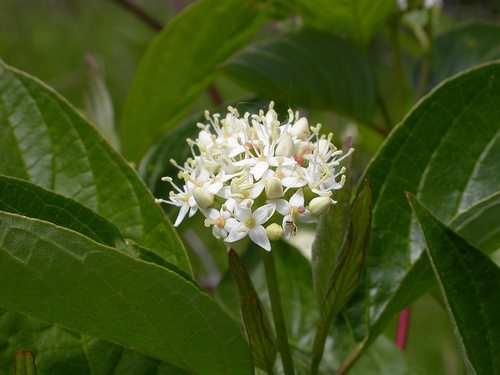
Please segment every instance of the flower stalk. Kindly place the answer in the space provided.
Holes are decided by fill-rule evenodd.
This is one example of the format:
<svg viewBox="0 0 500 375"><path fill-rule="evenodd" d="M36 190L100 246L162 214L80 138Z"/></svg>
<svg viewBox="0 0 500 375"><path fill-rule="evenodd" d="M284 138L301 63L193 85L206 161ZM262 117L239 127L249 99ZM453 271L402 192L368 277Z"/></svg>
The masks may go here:
<svg viewBox="0 0 500 375"><path fill-rule="evenodd" d="M261 253L265 271L269 295L271 303L273 318L275 326L277 342L277 348L281 355L282 362L285 375L294 375L294 370L288 338L279 289L273 252L261 250Z"/></svg>

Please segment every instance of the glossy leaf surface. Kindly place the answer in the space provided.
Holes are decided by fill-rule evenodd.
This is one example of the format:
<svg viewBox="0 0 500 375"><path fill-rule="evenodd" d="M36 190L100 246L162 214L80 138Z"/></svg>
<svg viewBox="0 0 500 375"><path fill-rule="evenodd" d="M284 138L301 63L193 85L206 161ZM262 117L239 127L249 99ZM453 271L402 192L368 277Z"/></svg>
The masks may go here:
<svg viewBox="0 0 500 375"><path fill-rule="evenodd" d="M63 327L110 341L178 366L192 373L207 374L252 374L252 364L249 350L235 322L227 316L213 300L191 283L175 273L161 267L132 258L111 248L100 245L76 233L49 223L5 213L0 213L0 284L6 286L0 297L0 306L10 310L23 313Z"/></svg>
<svg viewBox="0 0 500 375"><path fill-rule="evenodd" d="M320 218L312 248L312 257L311 262L313 274L314 287L316 294L319 307L322 304L329 281L334 269L337 258L340 252L349 227L349 207L353 181L352 172L352 154L345 159L346 174L346 181L342 189L335 193L333 199L338 202L330 207ZM352 147L352 139L348 139L344 144L343 151L346 152Z"/></svg>
<svg viewBox="0 0 500 375"><path fill-rule="evenodd" d="M337 111L356 118L367 119L371 117L375 104L375 86L374 75L368 60L351 45L334 37L315 31L307 30L293 34L286 34L263 44L252 45L234 57L223 70L227 75L243 86L267 98L280 99L292 107L303 106Z"/></svg>
<svg viewBox="0 0 500 375"><path fill-rule="evenodd" d="M413 195L409 194L408 198L414 212L417 217L427 245L427 250L432 266L445 301L450 318L456 330L457 338L464 351L467 361L475 374L500 374L500 327L499 323L500 311L500 268L481 252L432 215Z"/></svg>
<svg viewBox="0 0 500 375"><path fill-rule="evenodd" d="M188 7L169 23L153 42L142 59L135 76L124 107L121 125L122 148L125 156L130 160L138 162L155 140L167 130L175 125L187 112L196 99L207 89L217 76L215 68L251 39L264 20L266 6L262 2L231 0L227 1L213 0L202 0Z"/></svg>
<svg viewBox="0 0 500 375"><path fill-rule="evenodd" d="M178 266L186 272L191 273L190 266L183 246L169 222L133 169L106 143L95 129L80 116L67 102L46 86L35 79L2 64L0 66L0 121L0 148L6 157L0 159L0 173L30 181L44 188L74 199L102 215L117 227L124 236L150 249L166 260Z"/></svg>
<svg viewBox="0 0 500 375"><path fill-rule="evenodd" d="M117 228L100 215L96 213L74 200L54 193L24 180L3 176L0 175L0 211L9 212L54 223L59 226L65 227L80 233L96 241L108 246L115 247L116 242L123 239Z"/></svg>
<svg viewBox="0 0 500 375"><path fill-rule="evenodd" d="M307 0L296 0L298 10L304 18L306 24L312 27L321 29L334 35L346 35L355 41L362 43L367 43L381 30L385 22L393 10L395 10L396 0L317 0L312 2Z"/></svg>
<svg viewBox="0 0 500 375"><path fill-rule="evenodd" d="M432 273L422 252L425 246L418 227L404 196L405 191L413 192L440 220L448 223L457 215L495 193L500 185L500 171L496 166L500 156L499 122L500 114L500 63L491 63L460 75L446 82L421 101L400 125L394 130L368 168L364 176L372 184L374 196L373 221L366 275L362 282L363 286L349 307L349 314L356 338L360 340L368 336L370 331L376 336L391 317L398 313L427 291L434 284Z"/></svg>
<svg viewBox="0 0 500 375"><path fill-rule="evenodd" d="M114 374L135 375L184 375L188 373L166 363L115 344L66 330L36 319L12 312L0 310L0 331L5 344L0 352L0 367L7 374L12 374L14 370L14 355L21 348L29 348L36 356L37 375L110 375Z"/></svg>

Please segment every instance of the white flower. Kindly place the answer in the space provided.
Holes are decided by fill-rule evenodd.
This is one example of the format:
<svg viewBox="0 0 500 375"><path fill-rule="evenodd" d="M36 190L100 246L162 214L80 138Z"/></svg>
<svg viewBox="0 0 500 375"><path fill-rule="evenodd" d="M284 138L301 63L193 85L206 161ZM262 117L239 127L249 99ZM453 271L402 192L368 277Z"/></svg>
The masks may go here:
<svg viewBox="0 0 500 375"><path fill-rule="evenodd" d="M284 215L283 222L284 235L285 239L289 239L291 236L296 234L296 229L295 220L302 223L314 223L319 220L308 210L304 206L304 198L302 189L298 189L295 194L291 197L289 201L282 199L275 201L276 209L280 214Z"/></svg>
<svg viewBox="0 0 500 375"><path fill-rule="evenodd" d="M274 204L267 204L254 211L253 214L249 207L243 209L240 205L235 206L235 216L239 222L234 226L229 235L225 240L227 242L234 242L243 238L248 234L252 241L267 251L271 250L270 242L266 230L262 225L268 221L270 217L274 214L275 208Z"/></svg>
<svg viewBox="0 0 500 375"><path fill-rule="evenodd" d="M178 175L184 186L178 187L169 176L162 179L172 184L174 191L170 192L169 200L157 199L158 203L165 203L181 208L174 225L178 226L187 215L192 216L199 210L206 218L205 225L212 227L212 232L215 237L230 244L247 236L259 246L267 250L271 249L270 240L276 240L282 236L289 238L296 233L296 223L312 223L317 221L317 217L331 204L336 202L332 199L333 192L343 186L345 178L340 163L352 150L344 155L331 142L333 135L320 135L321 125L309 126L307 119L288 111L288 119L281 124L271 102L267 113L261 110L258 114L245 113L242 118L235 108L228 107L229 112L224 118L217 114L211 116L206 112L207 124L196 124L201 129L196 140L186 139L193 155L181 166L172 160L172 164L180 170ZM284 218L276 217L276 211ZM266 222L268 230L264 229Z"/></svg>

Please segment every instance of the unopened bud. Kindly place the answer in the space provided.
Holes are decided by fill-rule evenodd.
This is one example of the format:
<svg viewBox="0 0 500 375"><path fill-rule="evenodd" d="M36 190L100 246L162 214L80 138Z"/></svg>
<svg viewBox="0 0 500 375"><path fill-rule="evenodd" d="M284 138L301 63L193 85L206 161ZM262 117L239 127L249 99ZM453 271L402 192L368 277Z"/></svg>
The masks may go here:
<svg viewBox="0 0 500 375"><path fill-rule="evenodd" d="M295 153L295 146L292 138L291 135L287 134L280 142L277 147L276 150L275 155L278 156L290 157L294 155Z"/></svg>
<svg viewBox="0 0 500 375"><path fill-rule="evenodd" d="M267 180L266 179L265 188L266 195L268 199L277 199L282 197L283 195L283 187L280 181L277 179L272 178Z"/></svg>
<svg viewBox="0 0 500 375"><path fill-rule="evenodd" d="M319 216L325 212L332 203L332 199L328 197L317 197L313 199L312 199L309 205L309 210L313 215L318 216Z"/></svg>
<svg viewBox="0 0 500 375"><path fill-rule="evenodd" d="M282 238L283 236L283 228L279 225L275 223L273 223L266 227L266 232L268 236L268 238L272 241L276 241Z"/></svg>
<svg viewBox="0 0 500 375"><path fill-rule="evenodd" d="M302 117L292 126L290 131L292 136L294 136L302 140L306 140L310 135L309 127L307 119L304 117Z"/></svg>
<svg viewBox="0 0 500 375"><path fill-rule="evenodd" d="M214 195L211 193L206 189L202 187L195 187L194 192L193 190L193 195L196 202L200 208L205 209L212 205L214 201Z"/></svg>

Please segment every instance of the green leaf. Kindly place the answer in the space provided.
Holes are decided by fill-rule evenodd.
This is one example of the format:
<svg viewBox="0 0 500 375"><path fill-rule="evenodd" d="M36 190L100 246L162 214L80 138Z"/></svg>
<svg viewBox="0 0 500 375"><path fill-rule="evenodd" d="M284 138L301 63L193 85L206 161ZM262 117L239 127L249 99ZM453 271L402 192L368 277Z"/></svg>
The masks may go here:
<svg viewBox="0 0 500 375"><path fill-rule="evenodd" d="M0 349L0 367L8 374L14 373L14 355L19 348L29 348L36 356L37 360L36 364L38 374L63 375L106 375L110 374L151 375L184 375L186 372L158 360L115 344L71 332L36 319L12 312L0 310L0 342L7 343Z"/></svg>
<svg viewBox="0 0 500 375"><path fill-rule="evenodd" d="M170 263L175 264L186 272L191 273L186 253L176 233L167 219L135 172L69 104L50 89L35 79L5 65L0 62L0 148L5 157L0 159L0 173L30 181L44 188L74 199L102 215L117 227L124 236L153 251Z"/></svg>
<svg viewBox="0 0 500 375"><path fill-rule="evenodd" d="M500 326L498 322L500 299L500 268L492 262L489 258L436 218L412 195L408 193L408 199L418 220L427 245L427 250L432 266L445 301L450 318L456 330L458 340L464 351L465 360L471 367L474 374L500 374Z"/></svg>
<svg viewBox="0 0 500 375"><path fill-rule="evenodd" d="M35 363L35 359L33 355L30 351L19 351L15 357L15 375L36 375L37 373Z"/></svg>
<svg viewBox="0 0 500 375"><path fill-rule="evenodd" d="M245 87L254 91L258 94L276 100L280 99L292 106L301 106L333 110L364 120L370 119L375 106L375 85L374 74L368 60L351 45L341 40L316 31L308 30L293 34L287 34L262 44L252 45L233 58L223 70L230 77Z"/></svg>
<svg viewBox="0 0 500 375"><path fill-rule="evenodd" d="M271 374L277 355L270 323L266 313L257 297L248 297L243 302L241 308L243 320L252 350L255 365Z"/></svg>
<svg viewBox="0 0 500 375"><path fill-rule="evenodd" d="M365 180L364 188L359 195L357 200L353 207L347 236L330 279L327 290L326 290L322 307L322 315L326 320L328 327L332 319L348 301L356 290L364 268L365 259L370 235L370 230L372 215L372 190L369 182Z"/></svg>
<svg viewBox="0 0 500 375"><path fill-rule="evenodd" d="M202 0L188 7L169 24L164 29L152 43L140 63L125 104L121 124L122 144L125 156L130 160L138 162L147 150L160 135L173 126L186 114L189 108L217 77L216 67L249 41L264 21L266 6L255 0L242 2L238 0Z"/></svg>
<svg viewBox="0 0 500 375"><path fill-rule="evenodd" d="M252 350L255 365L271 374L276 358L276 354L275 339L270 322L248 273L239 256L232 248L228 253L228 262L231 273L235 281L243 320Z"/></svg>
<svg viewBox="0 0 500 375"><path fill-rule="evenodd" d="M488 255L492 253L500 248L500 229L498 225L500 221L500 191L474 205L453 219L449 226L463 236L476 247Z"/></svg>
<svg viewBox="0 0 500 375"><path fill-rule="evenodd" d="M0 211L4 211L42 220L51 222L55 224L78 232L100 243L108 246L115 247L117 241L124 241L117 228L103 217L74 200L57 194L26 181L0 175Z"/></svg>
<svg viewBox="0 0 500 375"><path fill-rule="evenodd" d="M314 1L302 0L296 0L297 7L307 25L311 27L317 28L337 36L346 35L355 41L364 44L368 43L382 28L393 10L395 10L396 0L318 0Z"/></svg>
<svg viewBox="0 0 500 375"><path fill-rule="evenodd" d="M289 340L291 344L306 343L310 345L313 339L312 334L315 330L319 315L317 306L311 303L315 298L309 261L294 247L286 243L279 241L274 243L272 249L275 260L278 279ZM270 303L268 295L264 268L262 262L259 249L251 245L243 255L241 259L248 272L265 308L270 312ZM223 306L235 317L239 316L240 307L232 276L228 271L218 285L217 296Z"/></svg>
<svg viewBox="0 0 500 375"><path fill-rule="evenodd" d="M417 365L408 354L397 349L393 340L383 335L382 334L362 358L357 362L349 372L349 375L380 375L387 374L410 375L425 374Z"/></svg>
<svg viewBox="0 0 500 375"><path fill-rule="evenodd" d="M473 66L495 60L500 59L500 26L475 22L461 25L439 35L435 40L435 44L431 60L427 90L430 90L444 80Z"/></svg>
<svg viewBox="0 0 500 375"><path fill-rule="evenodd" d="M86 96L85 97L86 110L91 122L94 123L102 135L116 150L120 150L120 142L118 134L115 127L114 112L112 99L106 85L102 72L93 56L89 54L85 56L86 67L88 79Z"/></svg>
<svg viewBox="0 0 500 375"><path fill-rule="evenodd" d="M316 235L312 247L312 257L311 261L313 274L314 287L319 307L323 302L325 293L337 259L345 239L349 226L349 207L353 181L352 172L352 154L345 159L346 174L346 181L342 189L335 194L334 199L338 202L331 206L320 218L316 231ZM346 153L352 146L352 139L350 136L344 143L342 150Z"/></svg>
<svg viewBox="0 0 500 375"><path fill-rule="evenodd" d="M333 319L349 300L359 286L359 282L363 271L369 239L372 214L372 191L369 182L365 180L364 188L359 195L352 209L348 233L341 250L336 261L335 267L331 275L321 304L320 319L317 329L311 355L312 361L311 373L316 373L323 355L328 332L331 326Z"/></svg>
<svg viewBox="0 0 500 375"><path fill-rule="evenodd" d="M374 192L373 221L366 272L359 293L353 297L348 308L350 323L358 340L366 339L365 345L371 343L390 319L425 293L434 283L424 250L425 244L410 209L405 200L404 191L413 192L441 220L448 223L457 215L495 193L500 185L500 170L496 167L500 154L499 120L500 116L500 63L492 63L466 72L444 83L420 102L391 134L367 169L363 177L369 180Z"/></svg>
<svg viewBox="0 0 500 375"><path fill-rule="evenodd" d="M100 245L76 233L49 223L0 212L0 284L8 286L0 296L0 306L76 331L113 342L174 365L193 373L214 374L251 374L253 370L249 351L235 322L230 319L211 298L192 284L175 273L153 264L134 259L111 248Z"/></svg>

